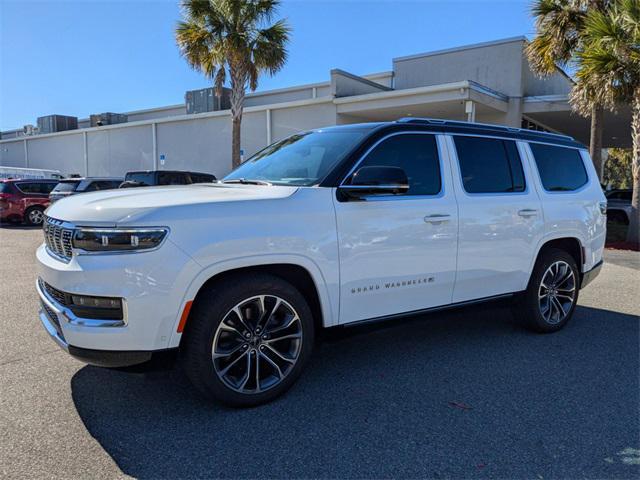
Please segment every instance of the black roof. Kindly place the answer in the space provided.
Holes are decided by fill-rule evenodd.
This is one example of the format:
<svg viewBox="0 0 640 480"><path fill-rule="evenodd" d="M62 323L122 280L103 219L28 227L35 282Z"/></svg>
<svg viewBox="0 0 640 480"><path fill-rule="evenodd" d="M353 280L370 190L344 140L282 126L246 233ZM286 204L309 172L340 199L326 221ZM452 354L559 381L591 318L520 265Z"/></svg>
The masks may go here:
<svg viewBox="0 0 640 480"><path fill-rule="evenodd" d="M381 129L395 128L401 130L409 128L442 133L484 135L548 143L579 148L586 148L583 144L577 141L570 136L499 125L449 120L411 117L406 117L390 122L378 122L342 125L316 129L314 131L348 130L371 131Z"/></svg>

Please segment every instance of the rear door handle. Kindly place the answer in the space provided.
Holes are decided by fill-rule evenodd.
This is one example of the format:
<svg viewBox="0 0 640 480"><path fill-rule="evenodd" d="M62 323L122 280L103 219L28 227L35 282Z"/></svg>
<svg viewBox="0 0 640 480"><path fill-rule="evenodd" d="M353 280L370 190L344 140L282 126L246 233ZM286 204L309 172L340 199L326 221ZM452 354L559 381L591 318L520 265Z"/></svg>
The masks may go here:
<svg viewBox="0 0 640 480"><path fill-rule="evenodd" d="M444 222L448 222L450 218L450 215L446 214L434 214L432 215L428 215L424 217L424 221L427 223L435 224L439 224Z"/></svg>
<svg viewBox="0 0 640 480"><path fill-rule="evenodd" d="M537 210L535 209L523 209L518 211L518 215L522 217L529 217L537 215Z"/></svg>

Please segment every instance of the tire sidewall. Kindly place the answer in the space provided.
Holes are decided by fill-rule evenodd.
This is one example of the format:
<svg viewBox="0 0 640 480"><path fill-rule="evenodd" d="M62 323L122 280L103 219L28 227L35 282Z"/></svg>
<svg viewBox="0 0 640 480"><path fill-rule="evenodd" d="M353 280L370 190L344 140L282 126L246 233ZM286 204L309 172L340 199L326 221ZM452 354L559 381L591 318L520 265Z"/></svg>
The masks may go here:
<svg viewBox="0 0 640 480"><path fill-rule="evenodd" d="M565 251L557 249L550 249L542 254L535 267L528 287L525 293L525 305L531 325L535 330L545 333L558 331L564 327L571 319L575 310L578 300L579 295L580 273L573 257ZM540 310L538 294L541 282L548 268L557 261L564 261L569 265L573 272L575 279L575 295L574 300L570 309L563 320L555 324L551 324L545 320Z"/></svg>
<svg viewBox="0 0 640 480"><path fill-rule="evenodd" d="M32 222L30 218L30 214L34 211L40 211L43 215L44 213L44 209L40 207L31 207L26 210L24 217L24 220L27 225L33 226L42 225L43 222L38 223Z"/></svg>
<svg viewBox="0 0 640 480"><path fill-rule="evenodd" d="M197 324L195 329L187 332L186 352L187 362L186 368L187 374L198 389L208 397L212 397L230 406L242 407L258 405L269 401L282 394L290 388L299 376L310 356L313 349L314 337L314 325L312 313L302 294L289 283L273 275L260 275L249 278L228 279L229 285L213 288L211 294L195 305L189 320ZM242 394L231 389L218 376L214 368L212 357L213 343L218 326L233 307L245 299L260 295L274 295L280 297L292 306L300 318L302 330L302 343L297 362L287 376L277 385L264 392L253 394Z"/></svg>

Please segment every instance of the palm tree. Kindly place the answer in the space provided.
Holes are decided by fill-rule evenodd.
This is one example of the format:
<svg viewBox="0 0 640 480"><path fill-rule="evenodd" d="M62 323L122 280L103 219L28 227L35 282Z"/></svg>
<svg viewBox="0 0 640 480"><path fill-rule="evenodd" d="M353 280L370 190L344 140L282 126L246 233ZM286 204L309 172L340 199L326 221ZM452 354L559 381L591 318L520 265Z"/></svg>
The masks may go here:
<svg viewBox="0 0 640 480"><path fill-rule="evenodd" d="M287 44L289 39L290 29L285 20L281 19L269 25L279 5L279 0L184 0L182 4L183 20L178 22L175 33L177 43L181 53L192 68L202 73L212 80L216 89L216 95L221 96L223 87L228 79L231 87L232 147L232 164L234 168L240 164L241 126L244 100L247 87L254 91L257 87L259 77L263 72L273 75L283 67L287 58Z"/></svg>
<svg viewBox="0 0 640 480"><path fill-rule="evenodd" d="M576 53L582 43L583 31L588 11L606 11L612 0L535 0L532 9L532 13L536 20L537 36L527 45L526 52L532 70L540 76L548 76L556 73L558 66L570 66L574 64ZM590 145L590 154L600 178L602 169L602 143L604 110L600 104L593 102L588 113L591 118Z"/></svg>
<svg viewBox="0 0 640 480"><path fill-rule="evenodd" d="M633 181L632 212L628 233L628 242L638 243L640 239L640 206L639 202L640 188L640 2L636 0L616 0L608 11L590 11L586 17L582 44L577 51L577 84L572 93L572 103L583 110L594 101L612 110L622 104L632 104L632 175Z"/></svg>

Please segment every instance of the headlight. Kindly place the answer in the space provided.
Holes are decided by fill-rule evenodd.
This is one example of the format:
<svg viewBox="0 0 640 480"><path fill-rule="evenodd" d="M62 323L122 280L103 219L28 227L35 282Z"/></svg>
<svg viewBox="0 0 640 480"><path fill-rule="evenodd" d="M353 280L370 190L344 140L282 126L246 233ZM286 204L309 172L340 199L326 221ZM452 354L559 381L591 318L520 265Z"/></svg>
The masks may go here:
<svg viewBox="0 0 640 480"><path fill-rule="evenodd" d="M73 238L73 248L88 252L104 252L133 251L146 250L158 247L166 236L168 232L168 228L76 228Z"/></svg>

